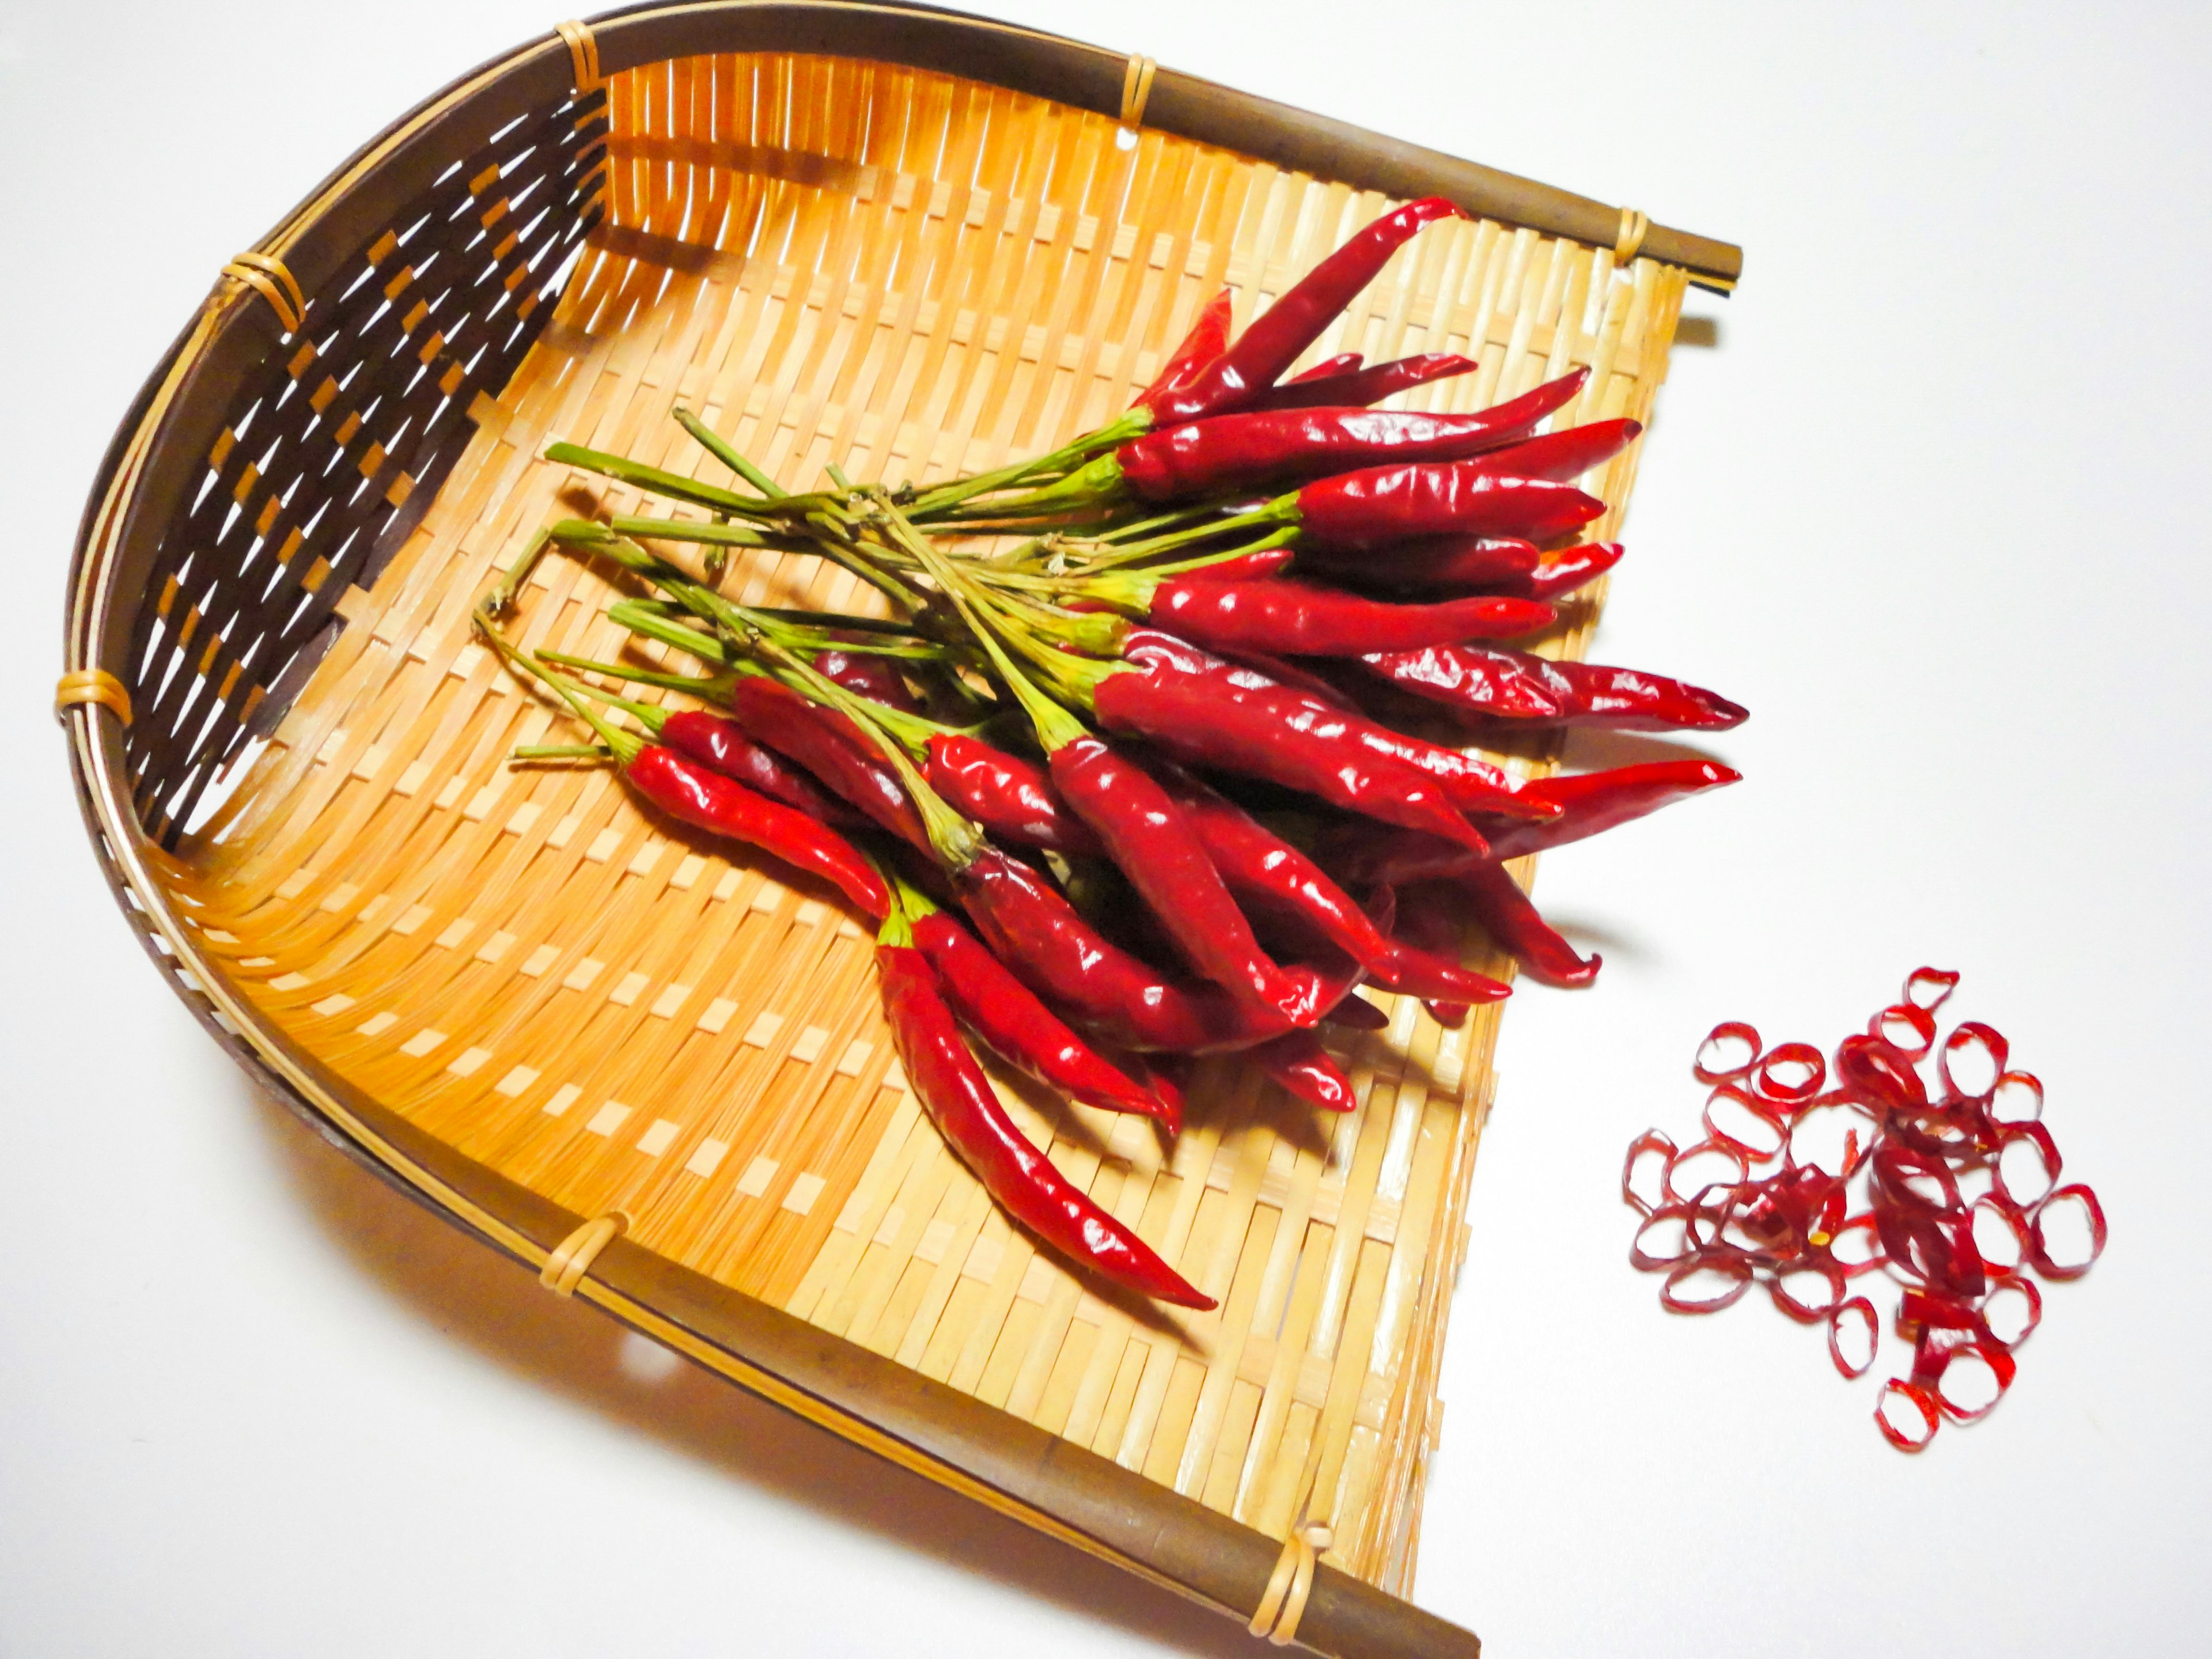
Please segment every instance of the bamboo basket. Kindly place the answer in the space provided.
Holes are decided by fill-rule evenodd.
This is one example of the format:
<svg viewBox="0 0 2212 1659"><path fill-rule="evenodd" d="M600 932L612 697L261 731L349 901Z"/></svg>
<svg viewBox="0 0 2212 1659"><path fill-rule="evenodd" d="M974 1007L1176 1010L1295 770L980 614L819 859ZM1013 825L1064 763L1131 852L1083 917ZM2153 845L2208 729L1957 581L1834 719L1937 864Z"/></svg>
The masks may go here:
<svg viewBox="0 0 2212 1659"><path fill-rule="evenodd" d="M1097 1555L1329 1655L1475 1654L1474 1638L1408 1605L1446 1313L1490 1083L1496 1008L1444 1032L1408 999L1344 1053L1364 1105L1326 1125L1227 1061L1209 1062L1172 1148L1139 1123L1011 1091L1016 1115L1065 1169L1224 1304L1203 1317L1109 1299L1030 1246L944 1149L904 1086L877 1012L867 936L814 893L647 814L605 775L510 769L501 757L555 719L469 638L467 607L532 529L580 501L630 510L622 492L535 459L557 436L719 477L665 416L684 402L789 484L837 461L857 477L923 478L1046 447L1123 407L1217 287L1235 288L1240 319L1392 200L1445 192L1484 216L1417 238L1316 350L1478 355L1481 371L1415 394L1437 408L1480 407L1580 364L1595 371L1571 421L1651 411L1686 282L1732 286L1735 248L1081 44L939 11L872 4L647 6L561 29L456 82L364 148L223 277L140 394L106 457L76 550L61 695L88 823L118 901L179 993L242 1065L373 1168L545 1278L793 1411ZM556 558L525 593L524 637L603 656L617 647L594 572ZM851 579L774 560L729 572L729 589L757 602L848 604ZM1634 449L1603 474L1612 535L1632 486ZM1596 611L1577 605L1546 648L1578 654Z"/></svg>

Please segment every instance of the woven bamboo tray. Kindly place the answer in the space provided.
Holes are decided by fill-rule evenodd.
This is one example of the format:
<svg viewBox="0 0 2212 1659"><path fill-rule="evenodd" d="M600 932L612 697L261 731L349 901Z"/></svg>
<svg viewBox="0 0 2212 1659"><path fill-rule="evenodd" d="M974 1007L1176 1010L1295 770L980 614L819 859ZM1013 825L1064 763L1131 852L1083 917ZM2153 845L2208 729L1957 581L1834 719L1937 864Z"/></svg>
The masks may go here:
<svg viewBox="0 0 2212 1659"><path fill-rule="evenodd" d="M371 143L224 276L143 390L107 455L76 552L62 696L88 825L119 901L182 995L241 1064L386 1176L573 1293L817 1423L1137 1572L1328 1654L1474 1654L1474 1638L1407 1605L1443 1331L1498 1011L1443 1032L1408 999L1345 1054L1364 1106L1326 1124L1226 1061L1209 1062L1172 1149L1138 1122L1014 1093L1016 1113L1060 1164L1224 1304L1204 1317L1103 1299L1012 1228L943 1147L902 1084L876 1009L868 938L816 893L649 816L605 775L510 769L502 757L556 720L469 639L467 607L532 529L586 502L633 511L623 493L535 459L557 436L718 477L665 417L686 403L789 484L838 461L857 477L925 478L1048 446L1123 407L1212 290L1233 286L1240 319L1392 199L1441 191L1486 216L1418 238L1316 351L1465 351L1481 372L1417 393L1436 408L1478 408L1581 364L1595 371L1572 421L1651 412L1686 282L1732 285L1735 248L1095 48L943 12L872 5L726 3L643 8L562 29L460 80ZM594 572L554 558L525 592L523 637L604 657L619 646ZM850 578L772 560L732 568L726 586L753 602L848 604ZM1633 448L1603 475L1612 535L1632 485ZM1579 654L1596 600L1576 605L1547 649Z"/></svg>

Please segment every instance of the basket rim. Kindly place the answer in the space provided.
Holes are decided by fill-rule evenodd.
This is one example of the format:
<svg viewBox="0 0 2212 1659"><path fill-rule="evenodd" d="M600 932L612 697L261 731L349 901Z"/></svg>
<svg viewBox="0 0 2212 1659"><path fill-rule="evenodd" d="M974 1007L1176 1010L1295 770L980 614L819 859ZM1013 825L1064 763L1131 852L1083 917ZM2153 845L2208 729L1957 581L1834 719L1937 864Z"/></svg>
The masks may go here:
<svg viewBox="0 0 2212 1659"><path fill-rule="evenodd" d="M803 1416L1130 1571L1241 1616L1261 1600L1279 1555L1278 1541L1088 1451L619 1239L599 1257L580 1292L615 1316ZM156 877L125 778L120 721L102 721L95 702L64 721L78 798L105 876L149 952L210 1033L257 1079L381 1176L535 1270L582 1219L433 1140L291 1045L204 955ZM228 275L219 281L138 392L103 458L79 528L68 586L64 666L71 672L118 666L134 589L129 576L151 560L180 483L206 451L194 424L220 419L228 388L279 345L280 326L251 289ZM714 51L800 51L937 70L1115 117L1127 55L939 8L845 0L702 0L605 13L591 22L607 72ZM1588 244L1609 245L1616 210L1163 69L1154 79L1145 125L1187 138L1390 194L1449 193L1483 214ZM374 228L414 153L568 95L569 49L557 33L526 44L453 80L354 153L259 242L317 292ZM1317 1574L1301 1638L1321 1651L1476 1654L1473 1636L1327 1565ZM1724 288L1741 268L1736 249L1651 226L1644 252ZM1538 192L1548 224L1497 206L1517 188Z"/></svg>

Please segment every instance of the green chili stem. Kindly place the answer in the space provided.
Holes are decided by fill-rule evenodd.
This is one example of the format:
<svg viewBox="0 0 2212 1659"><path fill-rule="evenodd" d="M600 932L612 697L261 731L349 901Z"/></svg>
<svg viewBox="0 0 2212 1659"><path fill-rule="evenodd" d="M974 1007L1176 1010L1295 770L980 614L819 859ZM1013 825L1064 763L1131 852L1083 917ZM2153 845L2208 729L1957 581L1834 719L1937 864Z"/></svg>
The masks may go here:
<svg viewBox="0 0 2212 1659"><path fill-rule="evenodd" d="M673 416L694 439L770 501L781 499L786 495L769 477L708 427L703 420L678 404L672 410Z"/></svg>

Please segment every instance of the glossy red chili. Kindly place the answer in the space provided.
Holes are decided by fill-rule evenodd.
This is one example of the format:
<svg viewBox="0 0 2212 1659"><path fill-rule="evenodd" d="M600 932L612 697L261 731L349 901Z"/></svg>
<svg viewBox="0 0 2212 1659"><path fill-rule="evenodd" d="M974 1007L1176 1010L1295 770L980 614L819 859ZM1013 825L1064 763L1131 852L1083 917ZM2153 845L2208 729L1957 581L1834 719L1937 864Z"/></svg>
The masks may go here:
<svg viewBox="0 0 2212 1659"><path fill-rule="evenodd" d="M1748 711L1711 691L1670 678L1616 666L1548 659L1510 648L1450 642L1414 650L1379 649L1360 658L1370 672L1399 689L1463 714L1628 730L1727 730L1747 720Z"/></svg>
<svg viewBox="0 0 2212 1659"><path fill-rule="evenodd" d="M1156 769L1156 779L1200 836L1206 852L1223 879L1245 902L1292 915L1358 963L1372 964L1389 954L1392 947L1365 913L1310 859L1216 792L1178 768L1164 763Z"/></svg>
<svg viewBox="0 0 2212 1659"><path fill-rule="evenodd" d="M1146 737L1186 763L1218 767L1310 793L1346 810L1474 845L1481 839L1427 774L1366 744L1363 719L1277 687L1252 686L1220 670L1189 673L1163 665L1106 675L1092 694L1096 714L1107 728Z"/></svg>
<svg viewBox="0 0 2212 1659"><path fill-rule="evenodd" d="M1173 1131L1180 1127L1180 1107L1173 1109L1096 1053L950 915L938 909L909 919L915 945L927 957L944 993L959 1016L997 1054L1036 1079L1077 1100L1107 1110L1152 1116Z"/></svg>
<svg viewBox="0 0 2212 1659"><path fill-rule="evenodd" d="M1290 377L1277 389L1340 377L1357 370L1364 360L1362 353L1346 352L1322 360L1307 369Z"/></svg>
<svg viewBox="0 0 2212 1659"><path fill-rule="evenodd" d="M703 711L684 709L659 717L656 734L659 740L708 768L786 805L828 824L847 825L862 822L861 817L825 793L811 778L750 738L734 720Z"/></svg>
<svg viewBox="0 0 2212 1659"><path fill-rule="evenodd" d="M1635 422L1610 422L1529 441L1535 425L1575 396L1583 377L1579 372L1504 404L1471 414L1439 414L1334 407L1242 411L1149 433L1121 447L1115 455L1123 486L1140 499L1156 502L1255 489L1400 463L1457 461L1495 450L1527 457L1530 468L1556 467L1586 452L1604 459L1628 441L1615 429ZM1549 477L1545 471L1516 471L1514 477Z"/></svg>
<svg viewBox="0 0 2212 1659"><path fill-rule="evenodd" d="M1531 781L1528 790L1561 806L1561 816L1547 823L1499 823L1491 831L1492 857L1501 860L1547 850L1586 838L1636 819L1680 799L1740 781L1741 775L1726 765L1697 757L1635 764L1589 774L1556 775Z"/></svg>
<svg viewBox="0 0 2212 1659"><path fill-rule="evenodd" d="M1474 470L1516 478L1572 483L1618 454L1642 432L1641 423L1631 418L1597 422L1522 440L1510 446L1487 451L1474 459Z"/></svg>
<svg viewBox="0 0 2212 1659"><path fill-rule="evenodd" d="M1054 746L1048 758L1050 775L1063 800L1089 825L1186 958L1201 974L1256 1010L1279 1012L1285 1026L1297 1024L1301 991L1263 951L1207 854L1206 842L1169 793L1140 767L1095 737L1085 735Z"/></svg>
<svg viewBox="0 0 2212 1659"><path fill-rule="evenodd" d="M1462 209L1440 198L1429 198L1401 206L1366 227L1325 258L1249 325L1243 335L1183 388L1146 395L1157 424L1185 422L1232 408L1274 384L1355 295L1379 272L1395 251L1425 226L1445 218L1467 216Z"/></svg>
<svg viewBox="0 0 2212 1659"><path fill-rule="evenodd" d="M925 780L950 805L1000 840L1016 845L1084 857L1103 856L1104 847L1083 821L1068 811L1042 766L967 735L957 732L933 734L927 744L922 770Z"/></svg>
<svg viewBox="0 0 2212 1659"><path fill-rule="evenodd" d="M1322 406L1367 408L1395 394L1426 384L1475 371L1477 361L1455 354L1423 354L1361 368L1358 354L1348 354L1350 367L1325 376L1311 372L1254 396L1241 406L1247 410L1275 410Z"/></svg>
<svg viewBox="0 0 2212 1659"><path fill-rule="evenodd" d="M1219 356L1226 346L1231 320L1232 293L1224 287L1200 310L1186 336L1161 367L1153 382L1135 399L1139 404L1184 387Z"/></svg>
<svg viewBox="0 0 2212 1659"><path fill-rule="evenodd" d="M890 898L884 883L866 860L833 830L803 812L772 800L662 744L647 744L623 766L623 777L656 805L683 822L765 850L798 869L831 882L872 919L887 915Z"/></svg>
<svg viewBox="0 0 2212 1659"><path fill-rule="evenodd" d="M1345 549L1366 550L1413 538L1455 535L1519 538L1540 543L1565 536L1603 514L1605 504L1571 485L1497 476L1471 461L1388 466L1344 474L1305 485L1275 515L1318 542Z"/></svg>
<svg viewBox="0 0 2212 1659"><path fill-rule="evenodd" d="M912 946L883 942L876 952L887 1017L902 1067L920 1099L956 1153L1006 1212L1053 1249L1118 1285L1154 1298L1202 1310L1218 1304L1190 1285L1129 1229L1092 1201L1017 1130L958 1032L926 956Z"/></svg>
<svg viewBox="0 0 2212 1659"><path fill-rule="evenodd" d="M1485 862L1458 874L1454 884L1467 896L1474 918L1495 944L1524 969L1547 983L1570 988L1584 986L1595 980L1602 961L1595 952L1586 959L1543 920L1530 900L1502 866Z"/></svg>
<svg viewBox="0 0 2212 1659"><path fill-rule="evenodd" d="M1359 1104L1350 1080L1312 1031L1296 1030L1274 1037L1250 1050L1249 1059L1267 1078L1297 1098L1334 1112L1351 1112Z"/></svg>
<svg viewBox="0 0 2212 1659"><path fill-rule="evenodd" d="M1431 605L1389 605L1286 578L1255 582L1224 580L1204 573L1160 583L1151 599L1150 619L1206 648L1275 653L1296 656L1358 656L1367 653L1407 651L1450 641L1517 637L1534 632L1550 624L1556 614L1548 605L1513 598L1476 597Z"/></svg>
<svg viewBox="0 0 2212 1659"><path fill-rule="evenodd" d="M738 724L759 741L802 765L830 790L885 830L926 852L932 850L921 816L897 776L864 733L842 712L815 704L780 683L761 675L738 678L730 692L730 709Z"/></svg>
<svg viewBox="0 0 2212 1659"><path fill-rule="evenodd" d="M1370 590L1510 590L1532 580L1543 559L1534 544L1519 539L1474 537L1449 537L1408 542L1357 554L1321 546L1298 550L1297 564L1325 572L1330 580Z"/></svg>
<svg viewBox="0 0 2212 1659"><path fill-rule="evenodd" d="M889 659L878 654L830 648L814 655L812 666L825 678L863 697L908 712L918 712L921 705Z"/></svg>
<svg viewBox="0 0 2212 1659"><path fill-rule="evenodd" d="M1509 586L1501 586L1498 591L1515 592L1529 598L1554 602L1601 576L1619 562L1626 549L1620 543L1591 543L1579 544L1545 556L1533 572Z"/></svg>

